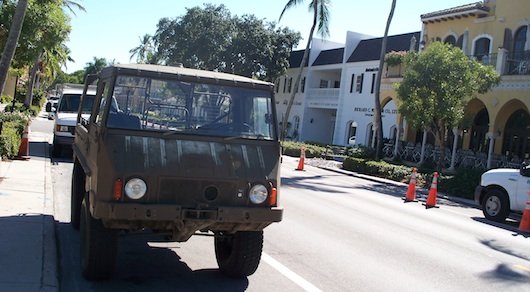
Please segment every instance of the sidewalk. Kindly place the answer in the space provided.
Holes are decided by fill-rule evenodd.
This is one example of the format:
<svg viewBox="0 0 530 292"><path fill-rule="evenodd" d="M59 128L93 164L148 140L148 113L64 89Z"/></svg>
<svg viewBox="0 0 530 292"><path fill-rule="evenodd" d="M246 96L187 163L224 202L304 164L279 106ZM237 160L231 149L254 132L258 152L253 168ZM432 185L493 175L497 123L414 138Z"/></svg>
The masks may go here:
<svg viewBox="0 0 530 292"><path fill-rule="evenodd" d="M53 199L48 140L50 136L43 133L32 133L30 125L29 142L29 148L30 160L0 161L0 291L58 291L57 268L57 260L53 211Z"/></svg>

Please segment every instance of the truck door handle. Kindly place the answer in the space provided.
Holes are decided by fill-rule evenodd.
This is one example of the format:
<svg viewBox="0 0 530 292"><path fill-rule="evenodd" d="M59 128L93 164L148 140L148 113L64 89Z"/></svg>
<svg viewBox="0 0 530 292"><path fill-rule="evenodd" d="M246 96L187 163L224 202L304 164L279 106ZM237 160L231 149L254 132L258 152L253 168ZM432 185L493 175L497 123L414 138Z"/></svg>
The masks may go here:
<svg viewBox="0 0 530 292"><path fill-rule="evenodd" d="M516 181L518 180L514 178L510 178L508 180L512 181Z"/></svg>

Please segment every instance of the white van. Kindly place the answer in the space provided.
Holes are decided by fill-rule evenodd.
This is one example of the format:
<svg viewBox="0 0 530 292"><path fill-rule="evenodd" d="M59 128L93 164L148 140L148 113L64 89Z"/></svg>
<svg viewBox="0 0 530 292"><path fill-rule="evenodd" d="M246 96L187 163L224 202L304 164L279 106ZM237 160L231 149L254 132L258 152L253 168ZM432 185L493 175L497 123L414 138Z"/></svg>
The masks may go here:
<svg viewBox="0 0 530 292"><path fill-rule="evenodd" d="M54 113L53 144L52 153L52 157L60 156L64 146L71 146L74 141L75 126L78 113L80 107L79 103L83 92L83 84L64 84L62 90L59 100L56 107L50 110ZM90 86L87 91L87 96L84 100L82 107L83 112L91 110L96 91L95 87Z"/></svg>

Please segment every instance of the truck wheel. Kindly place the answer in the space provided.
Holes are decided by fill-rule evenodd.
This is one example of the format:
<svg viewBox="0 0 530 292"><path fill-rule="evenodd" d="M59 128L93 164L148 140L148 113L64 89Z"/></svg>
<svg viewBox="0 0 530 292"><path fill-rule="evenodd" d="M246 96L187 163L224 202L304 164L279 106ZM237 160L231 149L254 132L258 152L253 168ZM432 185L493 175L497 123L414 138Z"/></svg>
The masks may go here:
<svg viewBox="0 0 530 292"><path fill-rule="evenodd" d="M218 265L221 272L226 275L232 277L243 277L251 275L255 272L259 264L261 256L263 244L263 231L241 232L242 231L229 235L222 234L215 237L215 252Z"/></svg>
<svg viewBox="0 0 530 292"><path fill-rule="evenodd" d="M86 196L82 202L81 212L80 233L81 268L83 277L88 280L103 280L111 277L115 266L117 250L117 235L116 231L104 227L101 221L93 218L90 212Z"/></svg>
<svg viewBox="0 0 530 292"><path fill-rule="evenodd" d="M488 219L493 221L503 223L508 216L510 209L509 202L505 193L498 189L491 189L487 191L482 202L482 208L484 216Z"/></svg>
<svg viewBox="0 0 530 292"><path fill-rule="evenodd" d="M82 200L85 195L85 181L84 179L85 175L83 170L81 166L76 162L73 169L71 187L71 213L70 224L75 230L79 230L80 226L80 217Z"/></svg>

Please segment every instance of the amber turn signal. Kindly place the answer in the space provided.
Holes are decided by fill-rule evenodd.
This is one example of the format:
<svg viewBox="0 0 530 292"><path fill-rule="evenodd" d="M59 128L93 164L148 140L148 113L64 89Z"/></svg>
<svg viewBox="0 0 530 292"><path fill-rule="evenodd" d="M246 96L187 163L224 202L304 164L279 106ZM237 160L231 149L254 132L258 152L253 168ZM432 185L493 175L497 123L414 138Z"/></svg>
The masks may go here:
<svg viewBox="0 0 530 292"><path fill-rule="evenodd" d="M113 192L114 200L118 201L119 199L120 201L123 195L123 181L122 183L121 179L116 179L115 183L114 184L114 190Z"/></svg>

